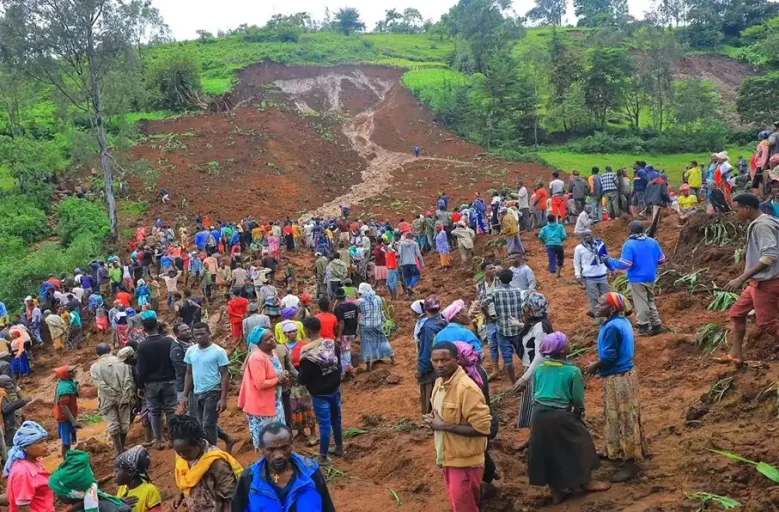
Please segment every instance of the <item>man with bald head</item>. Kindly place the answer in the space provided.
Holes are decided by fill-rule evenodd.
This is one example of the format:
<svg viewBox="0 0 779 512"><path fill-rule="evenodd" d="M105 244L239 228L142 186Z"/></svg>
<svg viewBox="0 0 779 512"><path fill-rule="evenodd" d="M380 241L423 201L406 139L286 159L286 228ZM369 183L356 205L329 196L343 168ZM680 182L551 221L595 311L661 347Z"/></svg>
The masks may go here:
<svg viewBox="0 0 779 512"><path fill-rule="evenodd" d="M98 392L98 400L99 412L104 417L108 424L107 428L117 453L120 454L124 451L131 420L131 412L135 397L135 386L131 367L111 353L111 346L101 342L95 349L99 359L90 367L90 374Z"/></svg>

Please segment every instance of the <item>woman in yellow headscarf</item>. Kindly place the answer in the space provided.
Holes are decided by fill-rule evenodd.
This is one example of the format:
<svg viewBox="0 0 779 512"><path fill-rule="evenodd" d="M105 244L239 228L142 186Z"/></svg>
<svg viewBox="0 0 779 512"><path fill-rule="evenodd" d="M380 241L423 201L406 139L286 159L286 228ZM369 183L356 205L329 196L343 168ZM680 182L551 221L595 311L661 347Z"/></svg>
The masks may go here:
<svg viewBox="0 0 779 512"><path fill-rule="evenodd" d="M177 455L175 465L175 481L181 492L172 505L177 509L183 502L191 511L206 512L230 512L233 491L243 470L242 466L230 455L207 442L205 433L197 420L189 416L176 416L170 420L169 429L170 438Z"/></svg>

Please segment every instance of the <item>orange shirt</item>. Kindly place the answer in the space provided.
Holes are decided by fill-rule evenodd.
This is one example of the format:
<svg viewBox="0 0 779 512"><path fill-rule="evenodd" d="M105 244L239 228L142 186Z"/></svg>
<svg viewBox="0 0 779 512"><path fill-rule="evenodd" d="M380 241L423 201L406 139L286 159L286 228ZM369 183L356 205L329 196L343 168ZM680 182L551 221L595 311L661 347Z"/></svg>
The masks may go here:
<svg viewBox="0 0 779 512"><path fill-rule="evenodd" d="M548 194L545 188L541 188L535 192L536 200L535 206L539 209L543 211L547 210L547 204Z"/></svg>
<svg viewBox="0 0 779 512"><path fill-rule="evenodd" d="M249 300L243 297L237 297L228 302L228 312L230 319L230 323L242 323L244 318L248 312Z"/></svg>
<svg viewBox="0 0 779 512"><path fill-rule="evenodd" d="M397 259L397 255L395 252L387 251L386 251L385 255L386 261L386 265L388 269L397 269L398 267Z"/></svg>
<svg viewBox="0 0 779 512"><path fill-rule="evenodd" d="M314 316L320 320L321 326L320 334L322 338L329 339L335 339L336 335L336 330L338 323L338 318L333 314L328 312L326 313L320 313Z"/></svg>
<svg viewBox="0 0 779 512"><path fill-rule="evenodd" d="M132 295L127 292L123 291L121 291L117 293L116 298L118 300L124 305L129 308L131 305Z"/></svg>

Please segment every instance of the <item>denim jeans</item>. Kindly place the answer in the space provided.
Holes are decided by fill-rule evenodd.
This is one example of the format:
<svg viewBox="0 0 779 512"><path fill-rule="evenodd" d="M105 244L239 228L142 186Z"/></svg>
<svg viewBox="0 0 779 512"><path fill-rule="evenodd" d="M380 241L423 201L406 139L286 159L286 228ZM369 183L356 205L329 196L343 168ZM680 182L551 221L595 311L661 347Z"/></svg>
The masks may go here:
<svg viewBox="0 0 779 512"><path fill-rule="evenodd" d="M519 334L512 336L505 336L499 330L496 332L498 349L504 361L504 366L513 366L513 355L515 351L515 347L519 346L520 341L521 342ZM495 362L498 362L496 357ZM521 358L521 352L519 355Z"/></svg>
<svg viewBox="0 0 779 512"><path fill-rule="evenodd" d="M336 449L343 447L342 432L341 399L341 393L340 389L330 395L316 396L312 396L313 405L320 432L320 455L324 457L328 456L328 451L330 442L331 432L335 440Z"/></svg>
<svg viewBox="0 0 779 512"><path fill-rule="evenodd" d="M555 274L557 271L558 267L562 268L564 261L564 250L562 246L547 246L546 250L549 262L549 267L550 273Z"/></svg>
<svg viewBox="0 0 779 512"><path fill-rule="evenodd" d="M497 363L499 359L499 353L497 337L497 323L485 323L486 336L487 340L490 351L491 358L494 363Z"/></svg>
<svg viewBox="0 0 779 512"><path fill-rule="evenodd" d="M164 414L168 423L175 413L177 405L176 381L172 380L163 382L148 382L145 387L146 400L150 415L150 421L152 428L153 434L156 439L161 439L162 435L162 415Z"/></svg>
<svg viewBox="0 0 779 512"><path fill-rule="evenodd" d="M591 215L594 221L598 222L602 221L602 215L603 209L602 202L601 198L591 197L590 200L592 207L592 213Z"/></svg>
<svg viewBox="0 0 779 512"><path fill-rule="evenodd" d="M201 425L206 434L206 438L210 444L215 446L217 443L217 423L218 419L217 404L221 397L221 390L213 390L202 393L191 395L189 407L190 415L196 419Z"/></svg>

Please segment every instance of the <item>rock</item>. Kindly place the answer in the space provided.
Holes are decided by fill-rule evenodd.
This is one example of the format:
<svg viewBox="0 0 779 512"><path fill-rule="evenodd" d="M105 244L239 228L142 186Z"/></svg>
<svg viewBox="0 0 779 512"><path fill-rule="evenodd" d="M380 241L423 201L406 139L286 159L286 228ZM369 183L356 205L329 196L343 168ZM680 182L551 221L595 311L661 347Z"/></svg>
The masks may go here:
<svg viewBox="0 0 779 512"><path fill-rule="evenodd" d="M399 376L392 374L388 376L387 376L384 382L391 385L395 385L400 383L401 379Z"/></svg>
<svg viewBox="0 0 779 512"><path fill-rule="evenodd" d="M390 375L389 370L385 368L379 368L381 369L376 369L369 373L367 377L367 382L375 384L379 383L384 382L386 378Z"/></svg>

